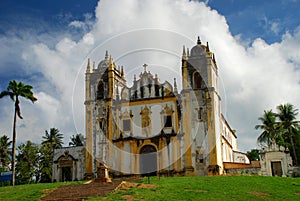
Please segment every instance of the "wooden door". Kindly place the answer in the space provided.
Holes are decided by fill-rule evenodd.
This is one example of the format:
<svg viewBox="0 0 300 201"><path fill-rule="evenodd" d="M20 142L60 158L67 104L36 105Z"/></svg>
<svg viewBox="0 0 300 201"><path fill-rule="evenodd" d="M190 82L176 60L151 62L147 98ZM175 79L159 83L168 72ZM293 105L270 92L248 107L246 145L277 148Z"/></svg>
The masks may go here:
<svg viewBox="0 0 300 201"><path fill-rule="evenodd" d="M277 162L271 162L272 174L272 176L282 176L282 166L280 161L275 161Z"/></svg>

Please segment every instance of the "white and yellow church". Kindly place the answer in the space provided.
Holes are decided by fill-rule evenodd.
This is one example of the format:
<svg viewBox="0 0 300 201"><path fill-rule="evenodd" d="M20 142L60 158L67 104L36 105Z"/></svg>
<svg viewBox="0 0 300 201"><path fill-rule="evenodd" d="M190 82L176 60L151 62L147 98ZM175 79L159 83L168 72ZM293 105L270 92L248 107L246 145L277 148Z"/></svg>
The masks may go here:
<svg viewBox="0 0 300 201"><path fill-rule="evenodd" d="M221 112L221 99L219 89L218 67L213 54L210 50L208 44L203 45L198 37L196 45L191 50L183 48L181 72L182 78L182 90L178 92L176 78L163 82L159 79L159 75L154 75L147 71L147 65L143 64L143 69L138 76L134 75L133 84L128 84L125 78L125 72L123 67L119 68L107 51L103 60L96 67L92 67L89 59L85 75L86 145L85 171L86 176L94 176L104 164L113 176L132 175L154 175L158 174L177 175L209 175L225 173L224 163L250 163L246 155L238 151L236 134L231 128Z"/></svg>
<svg viewBox="0 0 300 201"><path fill-rule="evenodd" d="M246 154L239 152L237 145L237 136L221 113L221 100L219 88L218 68L213 54L210 50L208 44L203 45L198 37L196 45L190 50L183 47L181 71L182 89L178 91L176 79L162 82L157 74L153 75L147 69L147 65L143 64L143 69L138 76L134 75L133 83L129 85L126 80L124 68L117 65L107 51L103 60L96 66L92 66L88 60L85 77L85 113L86 141L85 146L77 147L67 147L55 150L53 168L53 181L80 180L84 178L99 177L103 172L103 167L108 168L110 176L155 175L183 175L192 176L217 175L226 173L230 168L248 167L250 162Z"/></svg>

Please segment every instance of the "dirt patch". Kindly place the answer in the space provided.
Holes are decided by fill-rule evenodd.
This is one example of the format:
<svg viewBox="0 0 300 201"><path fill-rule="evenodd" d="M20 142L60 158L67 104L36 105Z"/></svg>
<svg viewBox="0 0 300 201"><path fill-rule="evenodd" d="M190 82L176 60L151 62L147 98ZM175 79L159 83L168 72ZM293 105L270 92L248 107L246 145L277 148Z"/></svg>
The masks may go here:
<svg viewBox="0 0 300 201"><path fill-rule="evenodd" d="M131 183L123 181L122 181L121 185L115 190L127 190L131 188L135 187L139 184L135 183Z"/></svg>
<svg viewBox="0 0 300 201"><path fill-rule="evenodd" d="M135 198L131 195L123 195L122 198L123 198L130 201L130 200L134 200Z"/></svg>
<svg viewBox="0 0 300 201"><path fill-rule="evenodd" d="M258 196L271 196L271 195L263 192L259 192L253 191L255 192L250 192L250 194Z"/></svg>
<svg viewBox="0 0 300 201"><path fill-rule="evenodd" d="M58 189L56 188L51 188L49 189L45 189L42 191L43 193L42 197L44 197L51 193L52 192Z"/></svg>
<svg viewBox="0 0 300 201"><path fill-rule="evenodd" d="M43 192L47 195L41 198L42 201L54 201L52 200L61 201L80 201L88 197L103 197L105 196L114 190L121 182L122 181L117 181L115 182L110 183L100 182L94 182L87 184L76 184L64 185L58 188L53 190L49 188L49 192L45 191Z"/></svg>
<svg viewBox="0 0 300 201"><path fill-rule="evenodd" d="M195 189L185 189L186 192L199 192L204 193L209 192L207 190Z"/></svg>
<svg viewBox="0 0 300 201"><path fill-rule="evenodd" d="M123 181L119 187L120 188L115 189L118 190L128 190L128 189L137 187L138 188L144 188L144 189L146 188L153 189L157 187L156 185L150 184L144 184L132 183Z"/></svg>

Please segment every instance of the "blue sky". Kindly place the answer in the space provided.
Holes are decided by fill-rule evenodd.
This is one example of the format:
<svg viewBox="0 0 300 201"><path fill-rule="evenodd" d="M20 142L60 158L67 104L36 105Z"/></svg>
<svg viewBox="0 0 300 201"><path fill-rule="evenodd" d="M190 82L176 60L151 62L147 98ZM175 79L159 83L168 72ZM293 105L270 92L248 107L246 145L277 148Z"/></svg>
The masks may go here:
<svg viewBox="0 0 300 201"><path fill-rule="evenodd" d="M25 119L19 122L19 143L29 139L39 143L45 130L55 126L64 133L66 144L73 133L84 133L83 122L83 105L82 94L84 67L87 57L91 57L97 64L101 59L105 49L110 49L114 55L122 55L115 47L117 43L121 48L129 39L118 43L110 38L116 36L121 41L123 33L134 30L151 29L169 30L171 34L167 40L163 40L167 47L176 47L180 53L182 45L192 45L170 39L184 35L187 43L200 35L204 42L209 41L211 49L215 52L220 71L222 95L222 110L231 126L238 131L238 139L241 150L245 151L257 146L256 141L259 131L254 130L255 124L259 123L257 119L265 109L274 109L278 104L290 102L300 109L299 99L300 33L300 2L296 0L274 0L270 1L248 0L215 0L196 2L190 2L186 0L142 1L132 0L116 1L102 1L98 6L98 1L68 0L57 1L49 0L40 1L36 0L1 0L0 5L0 91L4 90L11 79L15 79L32 85L39 99L34 105L22 100L22 111ZM8 98L0 101L0 134L11 135L12 105ZM146 45L143 37L150 37L143 33L142 39L138 39L142 31L134 37L134 42L141 46ZM122 61L126 64L135 66L142 65L144 61L133 63L129 58ZM162 40L158 38L157 47L161 44ZM74 93L73 89L80 89L78 93ZM165 72L165 79L169 79ZM146 60L150 58L140 57ZM177 41L178 47L174 45ZM125 70L130 71L129 67Z"/></svg>

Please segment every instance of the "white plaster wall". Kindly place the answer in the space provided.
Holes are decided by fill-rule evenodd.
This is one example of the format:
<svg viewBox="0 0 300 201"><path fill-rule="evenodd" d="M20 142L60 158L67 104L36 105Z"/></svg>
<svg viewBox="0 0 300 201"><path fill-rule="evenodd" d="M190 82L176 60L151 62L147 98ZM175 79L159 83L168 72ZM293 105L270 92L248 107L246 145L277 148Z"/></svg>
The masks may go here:
<svg viewBox="0 0 300 201"><path fill-rule="evenodd" d="M130 173L131 171L130 167L131 167L130 163L131 164L130 152L131 153L130 147L130 143L128 142L124 142L123 160L124 168L124 172L126 173Z"/></svg>

